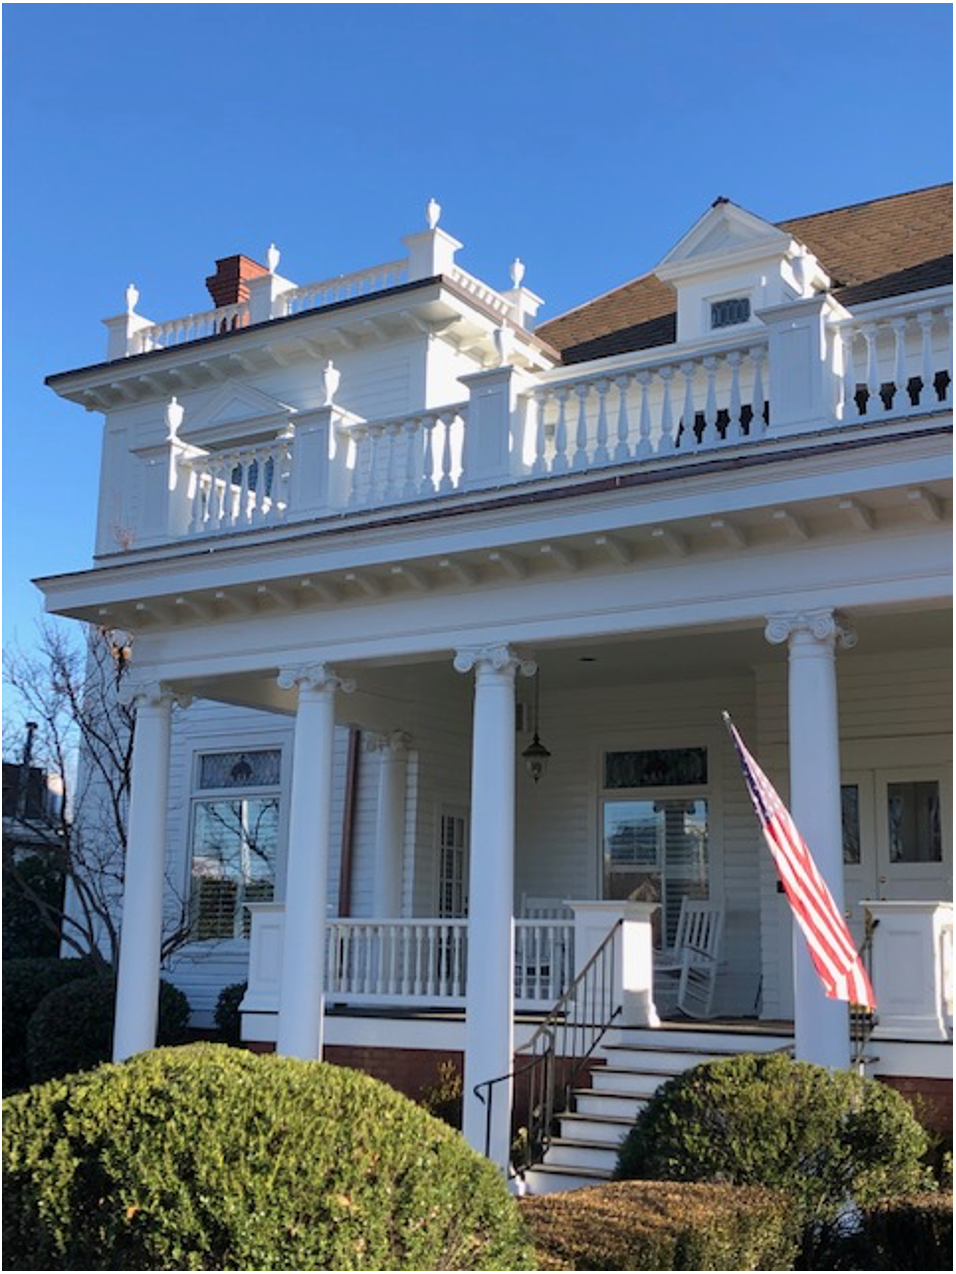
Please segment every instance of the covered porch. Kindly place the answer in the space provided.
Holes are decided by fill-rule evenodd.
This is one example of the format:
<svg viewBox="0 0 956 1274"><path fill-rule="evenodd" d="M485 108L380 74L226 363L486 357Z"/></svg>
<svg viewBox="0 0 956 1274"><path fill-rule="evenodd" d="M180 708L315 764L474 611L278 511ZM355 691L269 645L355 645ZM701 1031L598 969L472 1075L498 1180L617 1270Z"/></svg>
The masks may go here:
<svg viewBox="0 0 956 1274"><path fill-rule="evenodd" d="M653 947L670 944L684 899L707 899L720 909L725 923L712 1013L721 1020L794 1020L793 976L780 930L789 926L719 713L728 707L786 797L792 768L786 689L795 665L791 636L776 648L756 624L647 634L459 651L457 670L451 657L339 662L333 670L285 675L246 673L191 680L196 696L275 712L295 722L288 800L288 854L277 863L274 899L247 903L249 989L243 1007L246 1037L301 1056L317 1056L328 1039L368 1031L368 1012L428 1014L415 1029L458 1033L466 1061L466 1091L511 1069L522 1038L521 1014L544 1015L566 990L582 964L573 905L644 897L658 918L648 916L644 989L653 989ZM945 683L946 613L929 610L918 616L878 612L852 616L867 654L838 655L836 629L808 637L839 684L839 703L817 699L806 724L811 741L802 761L819 770L821 725L829 720L843 757L829 777L839 791L869 767L853 802L841 793L840 860L846 899L863 940L862 899L945 897L950 797L943 771L950 746L940 698L920 687ZM362 734L365 802L355 811L353 844L337 846L333 799L336 725ZM939 1033L952 1021L945 924L923 929L920 979ZM917 801L918 844L891 853L878 817L891 798ZM521 678L532 653L538 670L538 733L552 755L545 776L535 784L521 757L535 730L534 676ZM532 899L568 904L567 915L527 915ZM825 1033L848 1053L846 1014ZM484 1111L474 1106L471 1137L484 1141ZM192 948L181 954L179 969L210 954ZM892 708L903 699L913 703L913 724ZM340 908L346 871L350 878L350 915ZM505 1121L497 1139L508 1146Z"/></svg>

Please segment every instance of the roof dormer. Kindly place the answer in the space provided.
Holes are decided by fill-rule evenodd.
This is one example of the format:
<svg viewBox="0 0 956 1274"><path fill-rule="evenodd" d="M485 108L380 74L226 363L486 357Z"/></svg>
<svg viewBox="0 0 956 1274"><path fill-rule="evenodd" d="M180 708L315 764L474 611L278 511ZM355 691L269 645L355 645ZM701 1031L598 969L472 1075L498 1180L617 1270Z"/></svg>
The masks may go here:
<svg viewBox="0 0 956 1274"><path fill-rule="evenodd" d="M759 310L812 295L829 287L830 280L816 259L805 246L780 229L721 197L672 249L654 271L659 278L672 284L677 294L677 339L679 343L698 341L720 336L729 328L760 328Z"/></svg>

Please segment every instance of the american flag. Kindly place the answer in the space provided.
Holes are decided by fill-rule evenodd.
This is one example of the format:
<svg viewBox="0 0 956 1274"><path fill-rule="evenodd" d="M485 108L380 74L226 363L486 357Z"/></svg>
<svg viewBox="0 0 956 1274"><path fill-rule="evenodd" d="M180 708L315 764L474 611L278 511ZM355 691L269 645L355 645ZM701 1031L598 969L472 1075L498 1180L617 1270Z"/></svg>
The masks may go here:
<svg viewBox="0 0 956 1274"><path fill-rule="evenodd" d="M738 752L748 787L764 836L795 917L806 939L814 966L829 997L876 1009L874 993L845 921L792 818L774 788L748 751L728 714L724 713L724 719Z"/></svg>

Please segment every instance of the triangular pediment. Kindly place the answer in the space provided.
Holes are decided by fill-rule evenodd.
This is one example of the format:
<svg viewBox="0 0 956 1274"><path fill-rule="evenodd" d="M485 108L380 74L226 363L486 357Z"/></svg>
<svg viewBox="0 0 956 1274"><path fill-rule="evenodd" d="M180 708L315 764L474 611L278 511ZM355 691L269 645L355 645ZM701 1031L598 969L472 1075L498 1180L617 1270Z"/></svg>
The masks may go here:
<svg viewBox="0 0 956 1274"><path fill-rule="evenodd" d="M223 385L208 403L193 413L187 412L179 436L185 441L203 443L229 437L248 437L273 431L296 409L257 388L236 382Z"/></svg>
<svg viewBox="0 0 956 1274"><path fill-rule="evenodd" d="M714 204L676 244L655 269L657 276L666 279L691 273L695 267L710 268L722 258L736 258L740 255L786 253L791 237L770 223L727 200L720 200Z"/></svg>

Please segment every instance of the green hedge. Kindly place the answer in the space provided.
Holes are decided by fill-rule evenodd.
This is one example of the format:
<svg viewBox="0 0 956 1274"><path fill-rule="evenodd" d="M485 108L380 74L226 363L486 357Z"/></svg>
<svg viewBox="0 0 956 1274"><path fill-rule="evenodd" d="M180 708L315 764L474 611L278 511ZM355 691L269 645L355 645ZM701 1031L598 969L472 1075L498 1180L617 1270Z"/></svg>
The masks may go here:
<svg viewBox="0 0 956 1274"><path fill-rule="evenodd" d="M628 1181L581 1189L562 1194L522 1199L521 1208L537 1250L539 1268L588 1270L791 1270L797 1250L798 1226L788 1196L754 1187Z"/></svg>
<svg viewBox="0 0 956 1274"><path fill-rule="evenodd" d="M621 1148L616 1175L621 1178L714 1181L781 1188L798 1198L807 1219L832 1217L851 1197L861 1206L924 1187L926 1173L919 1160L926 1150L926 1136L904 1098L885 1085L848 1072L835 1072L775 1054L747 1054L695 1067L665 1084L645 1107Z"/></svg>
<svg viewBox="0 0 956 1274"><path fill-rule="evenodd" d="M66 983L90 977L91 967L85 959L31 958L4 959L2 975L3 1013L2 1037L3 1051L2 1074L4 1095L19 1090L30 1082L27 1060L27 1028L29 1020L41 1002L49 993Z"/></svg>
<svg viewBox="0 0 956 1274"><path fill-rule="evenodd" d="M207 1044L144 1053L125 1063L36 1087L6 1101L4 1115L4 1241L9 1269L529 1269L530 1254L517 1209L500 1174L451 1130L389 1087L352 1070Z"/></svg>
<svg viewBox="0 0 956 1274"><path fill-rule="evenodd" d="M241 1042L241 1016L239 1006L247 991L248 983L244 981L224 987L218 997L214 1015L215 1024L221 1041L238 1046Z"/></svg>
<svg viewBox="0 0 956 1274"><path fill-rule="evenodd" d="M853 1270L951 1270L953 1257L953 1202L951 1196L940 1193L925 1193L882 1202L861 1211L855 1232L834 1235L828 1249L819 1253L821 1268Z"/></svg>
<svg viewBox="0 0 956 1274"><path fill-rule="evenodd" d="M26 1049L27 1065L31 1083L37 1083L96 1066L111 1057L116 988L111 977L94 975L56 988L46 995L32 1015L27 1027ZM189 1015L188 1001L182 992L165 981L161 981L159 991L158 1041L162 1044L182 1043L186 1040Z"/></svg>

